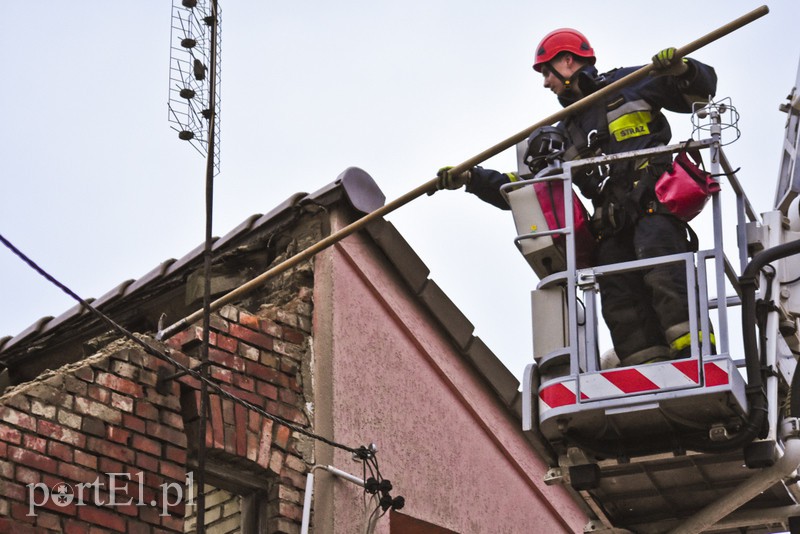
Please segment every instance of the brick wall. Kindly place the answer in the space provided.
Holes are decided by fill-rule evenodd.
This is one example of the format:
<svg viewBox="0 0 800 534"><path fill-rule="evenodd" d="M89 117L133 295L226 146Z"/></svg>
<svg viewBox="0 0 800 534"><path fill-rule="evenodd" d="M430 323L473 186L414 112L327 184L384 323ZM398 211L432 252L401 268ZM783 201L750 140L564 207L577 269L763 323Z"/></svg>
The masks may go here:
<svg viewBox="0 0 800 534"><path fill-rule="evenodd" d="M64 532L68 534L109 532L142 533L183 532L188 494L179 502L199 437L196 416L200 401L197 381L189 375L169 382L166 395L157 393L158 367L174 368L127 340L110 344L94 356L40 376L37 380L16 387L0 397L0 532ZM311 328L311 290L303 287L281 306L264 306L255 314L229 305L213 317L209 358L211 376L228 392L299 425L308 425L302 368ZM205 438L209 456L215 463L273 480L265 509L270 532L299 533L306 463L301 452L308 443L289 429L218 394L209 395L209 418ZM195 365L202 330L193 326L168 340L163 349L182 364Z"/></svg>

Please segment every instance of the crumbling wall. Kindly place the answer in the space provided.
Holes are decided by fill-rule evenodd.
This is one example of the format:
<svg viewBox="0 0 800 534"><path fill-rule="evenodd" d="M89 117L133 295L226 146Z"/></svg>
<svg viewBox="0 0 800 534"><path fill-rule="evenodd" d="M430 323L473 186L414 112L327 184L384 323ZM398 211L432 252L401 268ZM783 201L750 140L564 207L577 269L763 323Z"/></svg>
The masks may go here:
<svg viewBox="0 0 800 534"><path fill-rule="evenodd" d="M0 532L64 532L72 534L94 532L183 532L187 506L194 506L184 484L195 475L197 444L200 438L196 412L200 404L198 379L185 375L159 385L159 367L166 376L178 369L128 340L113 342L92 357L44 374L34 381L17 386L0 397ZM309 426L302 368L310 348L312 293L306 286L278 306L265 306L254 312L228 305L213 316L209 351L209 376L230 394L298 426ZM259 521L269 532L299 533L307 462L301 453L305 440L288 427L241 405L211 389L205 438L209 461L233 473L242 472L270 483ZM202 331L195 325L169 339L165 345L146 340L183 365L196 366Z"/></svg>
<svg viewBox="0 0 800 534"><path fill-rule="evenodd" d="M152 356L144 354L129 343L116 342L95 356L41 376L38 380L21 385L6 393L0 400L0 513L4 518L0 524L6 532L88 532L90 524L108 531L133 531L143 525L156 525L168 531L179 530L184 511L183 504L161 508L167 491L182 487L186 474L186 442L178 398L155 393L157 367Z"/></svg>

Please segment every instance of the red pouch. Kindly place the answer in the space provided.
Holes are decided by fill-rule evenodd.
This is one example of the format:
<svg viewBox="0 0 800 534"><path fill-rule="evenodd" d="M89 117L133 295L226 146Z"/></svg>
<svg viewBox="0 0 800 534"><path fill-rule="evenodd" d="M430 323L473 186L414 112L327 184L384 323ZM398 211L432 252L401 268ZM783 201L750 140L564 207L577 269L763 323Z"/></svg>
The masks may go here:
<svg viewBox="0 0 800 534"><path fill-rule="evenodd" d="M594 265L594 258L596 242L589 228L589 217L587 211L574 191L572 195L573 209L573 227L575 234L576 262L577 268L586 268ZM562 184L549 181L533 184L541 209L550 230L562 229L565 225L560 221L565 221L564 208L565 204ZM563 248L564 244L563 235L553 235L554 242Z"/></svg>
<svg viewBox="0 0 800 534"><path fill-rule="evenodd" d="M686 222L690 221L702 211L710 196L720 191L720 184L706 171L702 167L702 158L697 150L688 151L684 149L679 152L669 169L657 180L655 187L655 194L658 201L663 205L676 217Z"/></svg>

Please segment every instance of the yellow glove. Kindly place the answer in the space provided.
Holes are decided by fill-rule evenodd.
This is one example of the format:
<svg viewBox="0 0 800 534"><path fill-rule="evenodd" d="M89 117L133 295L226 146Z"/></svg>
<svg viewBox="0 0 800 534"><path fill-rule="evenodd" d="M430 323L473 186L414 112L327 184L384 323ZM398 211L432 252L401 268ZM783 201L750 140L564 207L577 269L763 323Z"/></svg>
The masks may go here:
<svg viewBox="0 0 800 534"><path fill-rule="evenodd" d="M454 167L450 166L446 166L439 169L437 172L438 179L436 185L437 190L447 189L452 190L458 189L469 183L471 179L471 173L469 170L465 171L458 175L454 175L449 171Z"/></svg>
<svg viewBox="0 0 800 534"><path fill-rule="evenodd" d="M687 60L676 55L676 50L673 46L662 50L652 57L654 68L650 73L655 76L663 76L668 75L675 76L679 76L685 73L688 69Z"/></svg>

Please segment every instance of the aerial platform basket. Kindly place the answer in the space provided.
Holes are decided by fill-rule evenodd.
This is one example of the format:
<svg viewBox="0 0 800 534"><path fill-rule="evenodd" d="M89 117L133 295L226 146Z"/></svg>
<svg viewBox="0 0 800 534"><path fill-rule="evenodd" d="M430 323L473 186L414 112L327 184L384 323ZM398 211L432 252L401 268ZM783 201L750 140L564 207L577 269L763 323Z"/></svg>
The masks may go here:
<svg viewBox="0 0 800 534"><path fill-rule="evenodd" d="M522 382L522 428L532 434L550 465L545 483L568 485L580 495L594 516L584 532L655 534L675 532L754 533L782 532L800 525L800 416L787 412L789 390L796 387L793 382L800 346L800 269L795 258L777 259L757 271L754 292L743 291L747 272L757 264L758 253L800 239L800 209L790 230L786 220L794 206L784 199L779 210L758 216L748 201L720 143L721 114L735 112L731 105L712 102L703 112L711 124L710 137L691 142L689 147L707 151L712 173L722 176L723 194L735 196L731 207L736 224L723 223L721 194L716 194L697 226L705 243L712 232L713 245L705 250L609 265L581 265L577 258L578 239L574 215L580 207L572 202L572 175L583 167L611 165L625 160L679 152L681 144L566 162L532 176L520 165L521 179L500 189L511 207L517 233L515 243L540 280L532 294L533 362L527 366ZM663 263L683 264L686 274L691 344L691 357L628 367L609 365L605 357L598 280L614 273L648 269ZM762 305L763 324L759 323L758 350L753 350L743 333L729 327L728 315L741 310L744 331L753 292ZM555 226L545 217L547 199L536 193L535 185L545 183L562 191L562 222ZM730 261L722 247L723 230L734 227L739 257ZM714 332L715 344L702 341L700 332Z"/></svg>
<svg viewBox="0 0 800 534"><path fill-rule="evenodd" d="M622 457L683 450L684 434L690 438L698 433L724 436L746 424L749 409L744 379L728 350L725 305L718 337L724 338L719 354L700 343L700 332L716 331L710 323L709 310L717 305L706 298L709 274L725 278L721 250L704 251L697 255L689 253L594 267L579 264L580 248L587 245L578 240L578 226L585 221L572 191L571 176L576 168L602 165L602 157L560 164L502 188L510 205L518 234L515 243L541 280L532 294L535 376L524 377L523 413L526 429L536 428L559 455L572 445L596 451L613 450ZM692 358L636 366L606 369L599 358L598 279L615 273L642 270L669 263L681 264L685 270L689 303ZM680 145L613 155L616 161L675 152ZM545 184L559 190L560 207L546 206L548 198L535 189ZM559 211L561 224L558 228L544 215L548 211ZM711 139L696 145L707 149L712 143Z"/></svg>

